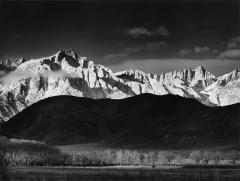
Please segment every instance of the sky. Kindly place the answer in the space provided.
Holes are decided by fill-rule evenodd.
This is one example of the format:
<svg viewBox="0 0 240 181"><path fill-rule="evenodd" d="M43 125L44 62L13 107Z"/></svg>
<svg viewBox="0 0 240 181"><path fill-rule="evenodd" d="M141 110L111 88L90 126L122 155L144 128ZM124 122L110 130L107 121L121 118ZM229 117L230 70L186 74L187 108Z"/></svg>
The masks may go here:
<svg viewBox="0 0 240 181"><path fill-rule="evenodd" d="M187 67L194 67L202 65L208 70L218 75L229 72L240 65L240 1L236 0L157 0L83 0L77 1L51 0L53 1L39 0L28 1L0 0L0 60L13 59L24 57L27 59L38 58L55 54L57 51L65 49L74 49L79 56L86 56L96 63L105 65L116 71L130 68L142 70L146 72L159 73Z"/></svg>

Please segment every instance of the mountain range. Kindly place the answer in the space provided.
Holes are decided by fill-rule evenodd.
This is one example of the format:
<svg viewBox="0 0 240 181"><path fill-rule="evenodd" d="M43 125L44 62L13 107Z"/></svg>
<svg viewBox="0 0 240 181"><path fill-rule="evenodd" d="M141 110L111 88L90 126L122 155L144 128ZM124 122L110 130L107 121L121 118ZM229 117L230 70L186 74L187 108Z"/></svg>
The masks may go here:
<svg viewBox="0 0 240 181"><path fill-rule="evenodd" d="M97 99L102 99L106 98L115 99L120 99L135 96L141 94L148 93L158 95L164 95L169 94L178 95L187 98L193 98L206 105L211 107L216 106L226 106L240 102L240 69L236 69L227 74L217 77L200 66L193 69L184 69L166 73L158 74L145 73L138 70L126 70L118 72L114 72L104 66L96 64L86 57L78 57L74 50L62 50L51 56L43 58L26 60L23 58L12 62L2 63L0 67L2 73L0 80L0 117L1 121L6 121L27 107L43 99L54 96L67 95Z"/></svg>
<svg viewBox="0 0 240 181"><path fill-rule="evenodd" d="M191 98L185 98L175 95L166 95L160 96L149 94L142 94L137 96L121 99L94 99L71 96L57 96L44 99L30 106L10 119L10 120L2 124L2 134L6 136L26 139L43 141L48 144L53 145L63 145L89 143L96 143L103 146L115 147L142 148L178 148L183 149L201 147L228 146L230 145L239 146L240 130L240 104L236 104L223 107L209 107L202 104L196 100Z"/></svg>

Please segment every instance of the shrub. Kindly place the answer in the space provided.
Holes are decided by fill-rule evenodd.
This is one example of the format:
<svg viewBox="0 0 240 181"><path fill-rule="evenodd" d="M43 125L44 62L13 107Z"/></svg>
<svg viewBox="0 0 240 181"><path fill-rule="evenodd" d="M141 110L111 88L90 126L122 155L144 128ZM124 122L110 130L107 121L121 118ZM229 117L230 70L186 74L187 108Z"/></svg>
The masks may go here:
<svg viewBox="0 0 240 181"><path fill-rule="evenodd" d="M190 159L191 159L196 163L194 164L199 164L202 158L202 153L199 151L194 151L190 153Z"/></svg>
<svg viewBox="0 0 240 181"><path fill-rule="evenodd" d="M111 150L106 150L102 152L101 152L99 160L101 160L102 164L106 165L110 165L115 164L116 160L116 152L115 152Z"/></svg>
<svg viewBox="0 0 240 181"><path fill-rule="evenodd" d="M171 161L174 160L175 156L175 154L171 152L164 152L164 155L163 155L165 158L169 166L170 164L171 166Z"/></svg>
<svg viewBox="0 0 240 181"><path fill-rule="evenodd" d="M0 168L5 167L7 164L7 160L6 160L4 151L1 149L1 146L0 149Z"/></svg>
<svg viewBox="0 0 240 181"><path fill-rule="evenodd" d="M236 161L240 158L240 154L238 150L237 150L233 151L233 152L231 156L232 164L235 165L236 165Z"/></svg>
<svg viewBox="0 0 240 181"><path fill-rule="evenodd" d="M212 160L214 157L214 153L209 151L204 151L202 154L203 165L204 164L208 164L210 160Z"/></svg>
<svg viewBox="0 0 240 181"><path fill-rule="evenodd" d="M222 153L218 151L217 151L213 153L213 156L214 164L218 165L220 160L222 156Z"/></svg>
<svg viewBox="0 0 240 181"><path fill-rule="evenodd" d="M157 157L156 155L156 164L159 165L166 165L167 163L167 161L164 154L166 154L162 151L160 151L156 153Z"/></svg>

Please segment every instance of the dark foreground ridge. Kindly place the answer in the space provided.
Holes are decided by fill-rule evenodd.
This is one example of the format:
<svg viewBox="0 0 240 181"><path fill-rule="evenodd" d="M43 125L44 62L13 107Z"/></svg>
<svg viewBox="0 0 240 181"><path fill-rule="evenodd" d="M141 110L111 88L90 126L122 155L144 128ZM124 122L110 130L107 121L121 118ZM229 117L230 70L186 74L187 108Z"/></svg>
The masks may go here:
<svg viewBox="0 0 240 181"><path fill-rule="evenodd" d="M100 142L107 145L114 146L145 147L188 148L192 147L236 144L240 136L240 108L240 104L224 107L208 107L201 104L197 101L193 99L188 99L173 95L157 96L149 94L144 94L137 96L120 100L102 99L98 100L68 96L60 96L48 98L40 101L27 108L2 125L2 134L6 136L10 135L21 138L43 141L52 145L57 145L74 144Z"/></svg>

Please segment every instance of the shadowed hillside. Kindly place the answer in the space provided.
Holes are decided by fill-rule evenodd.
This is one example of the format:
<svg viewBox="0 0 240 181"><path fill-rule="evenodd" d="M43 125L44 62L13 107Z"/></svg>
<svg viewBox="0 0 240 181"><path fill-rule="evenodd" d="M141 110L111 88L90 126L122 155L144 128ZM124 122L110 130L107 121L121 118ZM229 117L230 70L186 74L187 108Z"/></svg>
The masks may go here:
<svg viewBox="0 0 240 181"><path fill-rule="evenodd" d="M118 100L102 99L98 100L65 96L52 97L38 102L27 108L2 125L2 131L3 135L43 141L52 145L60 145L98 142L110 146L142 147L181 148L219 145L236 144L240 134L240 127L239 104L225 107L217 107L213 108L204 106L194 99L188 99L173 95L157 96L149 94L144 94L139 96Z"/></svg>

